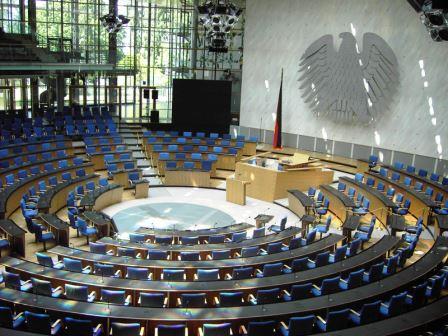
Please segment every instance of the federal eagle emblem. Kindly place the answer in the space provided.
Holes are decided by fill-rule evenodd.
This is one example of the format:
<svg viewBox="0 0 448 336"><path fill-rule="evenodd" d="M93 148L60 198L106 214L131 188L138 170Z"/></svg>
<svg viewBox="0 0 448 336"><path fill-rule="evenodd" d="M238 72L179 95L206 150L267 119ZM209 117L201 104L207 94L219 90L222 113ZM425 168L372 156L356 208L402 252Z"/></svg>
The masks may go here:
<svg viewBox="0 0 448 336"><path fill-rule="evenodd" d="M371 123L387 110L397 90L399 77L397 60L393 51L381 37L373 33L365 33L363 37L362 53L353 34L345 31L338 36L342 39L339 51L335 50L332 34L323 36L310 45L301 58L300 67L300 88L303 92L302 97L317 116L326 116L336 121L359 123Z"/></svg>

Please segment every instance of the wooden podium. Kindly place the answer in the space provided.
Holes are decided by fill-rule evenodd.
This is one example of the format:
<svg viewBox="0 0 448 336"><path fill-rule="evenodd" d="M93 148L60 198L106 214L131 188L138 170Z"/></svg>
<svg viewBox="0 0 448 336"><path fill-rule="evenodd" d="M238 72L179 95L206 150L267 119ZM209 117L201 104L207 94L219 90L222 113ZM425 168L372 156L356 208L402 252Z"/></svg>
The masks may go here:
<svg viewBox="0 0 448 336"><path fill-rule="evenodd" d="M226 179L226 201L241 205L245 205L246 203L246 185L250 183L251 182L239 180L232 177L230 177Z"/></svg>

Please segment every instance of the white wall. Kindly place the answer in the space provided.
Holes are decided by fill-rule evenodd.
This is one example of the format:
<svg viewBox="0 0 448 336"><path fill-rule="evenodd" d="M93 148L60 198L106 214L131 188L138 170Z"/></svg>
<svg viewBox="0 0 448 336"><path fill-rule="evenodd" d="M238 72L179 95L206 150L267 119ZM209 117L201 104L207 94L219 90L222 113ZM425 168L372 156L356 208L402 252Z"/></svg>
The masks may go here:
<svg viewBox="0 0 448 336"><path fill-rule="evenodd" d="M323 128L329 139L439 158L435 137L440 134L444 160L448 155L448 70L448 42L440 43L433 42L419 20L419 16L405 0L247 0L244 53L241 119L240 125L260 129L260 118L263 118L261 129L272 130L274 124L272 115L276 110L281 68L284 67L283 132L323 138ZM340 44L339 33L351 30L351 24L355 29L358 43L362 49L362 37L365 32L372 32L381 36L393 49L399 62L400 86L391 108L374 124L368 126L346 125L316 118L302 100L298 82L299 59L310 44L323 35L331 33ZM423 60L426 77L422 78L418 60ZM434 116L430 115L428 97L432 97ZM269 94L265 87L265 80L269 80L270 88ZM428 81L428 87L424 89L424 81ZM431 118L437 118L434 126ZM379 135L375 142L375 130Z"/></svg>

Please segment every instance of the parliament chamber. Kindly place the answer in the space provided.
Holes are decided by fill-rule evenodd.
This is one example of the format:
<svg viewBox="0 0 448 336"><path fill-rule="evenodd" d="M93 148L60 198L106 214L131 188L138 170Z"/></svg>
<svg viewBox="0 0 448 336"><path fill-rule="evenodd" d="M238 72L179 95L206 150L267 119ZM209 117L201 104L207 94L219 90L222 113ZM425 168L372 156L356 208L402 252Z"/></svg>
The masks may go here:
<svg viewBox="0 0 448 336"><path fill-rule="evenodd" d="M60 335L65 336L161 336L448 335L448 188L446 83L448 26L448 6L438 0L283 0L150 0L0 0L0 336Z"/></svg>

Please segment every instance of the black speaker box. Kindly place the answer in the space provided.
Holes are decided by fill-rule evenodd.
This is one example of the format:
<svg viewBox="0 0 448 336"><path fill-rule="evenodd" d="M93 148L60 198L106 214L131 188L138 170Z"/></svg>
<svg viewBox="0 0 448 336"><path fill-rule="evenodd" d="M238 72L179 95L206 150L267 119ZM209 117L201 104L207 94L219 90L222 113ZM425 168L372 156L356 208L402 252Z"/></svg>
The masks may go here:
<svg viewBox="0 0 448 336"><path fill-rule="evenodd" d="M157 110L152 110L151 113L150 118L150 122L153 123L159 123L159 111Z"/></svg>
<svg viewBox="0 0 448 336"><path fill-rule="evenodd" d="M153 100L157 100L158 98L158 90L154 89L153 91L152 89L152 98Z"/></svg>
<svg viewBox="0 0 448 336"><path fill-rule="evenodd" d="M149 99L150 97L150 90L148 89L143 89L143 93L144 99Z"/></svg>

